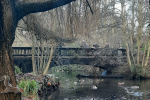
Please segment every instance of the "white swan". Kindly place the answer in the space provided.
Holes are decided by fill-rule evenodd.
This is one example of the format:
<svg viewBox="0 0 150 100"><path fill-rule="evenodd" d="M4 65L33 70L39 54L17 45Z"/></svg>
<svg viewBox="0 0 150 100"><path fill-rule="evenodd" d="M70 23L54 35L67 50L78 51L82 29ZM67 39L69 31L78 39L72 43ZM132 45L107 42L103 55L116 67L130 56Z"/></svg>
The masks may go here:
<svg viewBox="0 0 150 100"><path fill-rule="evenodd" d="M92 89L96 90L97 88L98 87L94 85L93 84Z"/></svg>

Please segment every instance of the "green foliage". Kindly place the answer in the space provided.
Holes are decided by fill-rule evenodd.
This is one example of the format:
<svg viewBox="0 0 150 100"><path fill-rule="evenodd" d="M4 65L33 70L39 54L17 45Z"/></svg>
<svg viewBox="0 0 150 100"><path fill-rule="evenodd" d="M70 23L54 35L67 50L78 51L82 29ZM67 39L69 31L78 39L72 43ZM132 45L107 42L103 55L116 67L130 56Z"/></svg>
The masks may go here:
<svg viewBox="0 0 150 100"><path fill-rule="evenodd" d="M140 78L142 75L142 66L141 65L137 66L138 65L131 65L131 71L134 75L136 79L140 79Z"/></svg>
<svg viewBox="0 0 150 100"><path fill-rule="evenodd" d="M18 82L18 86L24 90L25 91L21 94L24 96L28 96L33 95L35 96L37 93L38 89L40 89L40 87L38 83L39 82L37 82L34 80L20 80L22 81Z"/></svg>
<svg viewBox="0 0 150 100"><path fill-rule="evenodd" d="M146 76L150 75L148 74L148 70L145 71Z"/></svg>
<svg viewBox="0 0 150 100"><path fill-rule="evenodd" d="M140 47L140 50L145 51L143 50L148 48L150 46L146 45L146 48L145 47L145 45L142 43ZM137 49L138 47L137 43L134 47L134 49Z"/></svg>
<svg viewBox="0 0 150 100"><path fill-rule="evenodd" d="M22 73L19 67L17 66L15 66L15 74L20 73L18 74Z"/></svg>

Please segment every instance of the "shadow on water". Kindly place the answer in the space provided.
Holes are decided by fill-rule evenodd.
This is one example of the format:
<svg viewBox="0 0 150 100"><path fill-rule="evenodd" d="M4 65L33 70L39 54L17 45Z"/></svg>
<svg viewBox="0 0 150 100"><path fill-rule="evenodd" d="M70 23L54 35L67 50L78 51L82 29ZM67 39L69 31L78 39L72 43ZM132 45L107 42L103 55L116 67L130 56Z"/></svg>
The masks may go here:
<svg viewBox="0 0 150 100"><path fill-rule="evenodd" d="M62 72L58 71L60 72L50 72L51 74L55 74L56 80L60 80L61 84L58 90L53 93L49 96L47 100L150 100L150 90L149 83L150 85L150 80L132 80L114 79L90 79L86 78L80 79L76 78L76 75L81 74L83 74L84 73L79 71L73 72ZM136 86L138 87L133 87ZM42 99L45 100L47 99ZM138 86L139 84L139 88Z"/></svg>

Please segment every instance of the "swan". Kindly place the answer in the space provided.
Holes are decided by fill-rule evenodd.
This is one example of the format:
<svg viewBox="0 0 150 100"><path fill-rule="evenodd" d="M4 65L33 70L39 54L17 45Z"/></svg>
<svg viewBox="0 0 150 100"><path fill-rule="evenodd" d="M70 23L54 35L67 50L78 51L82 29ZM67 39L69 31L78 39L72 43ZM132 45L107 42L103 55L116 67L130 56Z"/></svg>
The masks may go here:
<svg viewBox="0 0 150 100"><path fill-rule="evenodd" d="M93 84L92 89L96 90L97 88L98 87L94 85Z"/></svg>
<svg viewBox="0 0 150 100"><path fill-rule="evenodd" d="M77 83L75 80L74 84L76 85Z"/></svg>

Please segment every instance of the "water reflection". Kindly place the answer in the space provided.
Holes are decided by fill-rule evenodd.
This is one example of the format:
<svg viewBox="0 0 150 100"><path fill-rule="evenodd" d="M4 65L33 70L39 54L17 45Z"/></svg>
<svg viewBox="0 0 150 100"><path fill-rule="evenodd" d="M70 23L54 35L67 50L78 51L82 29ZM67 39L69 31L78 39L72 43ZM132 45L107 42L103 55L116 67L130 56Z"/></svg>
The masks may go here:
<svg viewBox="0 0 150 100"><path fill-rule="evenodd" d="M79 79L75 77L78 74L84 74L84 73L77 71L79 72L50 72L53 74L55 73L56 81L59 80L60 80L61 84L59 88L59 90L55 91L49 98L48 100L150 100L150 90L149 83L150 85L150 80L132 80L114 79L89 79L87 78ZM139 84L139 88L133 88L133 86L138 86ZM119 85L118 83L125 83Z"/></svg>

